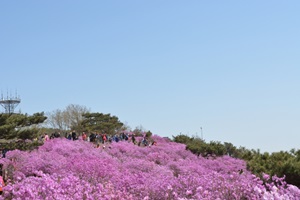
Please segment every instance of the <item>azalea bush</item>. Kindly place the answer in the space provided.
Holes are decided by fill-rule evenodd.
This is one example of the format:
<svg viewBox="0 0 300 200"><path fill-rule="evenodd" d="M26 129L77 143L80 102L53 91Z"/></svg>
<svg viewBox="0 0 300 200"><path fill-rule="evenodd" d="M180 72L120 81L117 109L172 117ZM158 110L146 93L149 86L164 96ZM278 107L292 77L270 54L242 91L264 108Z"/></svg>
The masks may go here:
<svg viewBox="0 0 300 200"><path fill-rule="evenodd" d="M274 177L264 174L263 179L258 178L246 169L246 162L226 156L215 158L196 156L186 149L185 145L172 142L157 136L151 136L157 145L142 147L126 141L103 144L97 149L92 143L80 140L72 141L65 139L54 139L46 142L36 150L29 152L16 150L8 152L6 158L1 160L7 181L0 199L117 199L198 199L244 199L300 199L300 191L297 187L287 184L282 177Z"/></svg>
<svg viewBox="0 0 300 200"><path fill-rule="evenodd" d="M233 144L226 142L223 143L215 141L206 142L200 138L196 136L190 136L179 134L181 135L173 136L173 141L180 143L185 144L187 149L197 155L208 156L212 155L217 156L229 155L233 157L245 160L247 163L247 169L257 176L262 177L262 173L267 173L273 176L276 175L281 177L285 176L285 181L290 184L294 185L300 188L300 149L292 149L288 152L289 151L284 151L268 153L268 152L261 153L259 149L257 150L252 149L250 150L243 147L236 148Z"/></svg>

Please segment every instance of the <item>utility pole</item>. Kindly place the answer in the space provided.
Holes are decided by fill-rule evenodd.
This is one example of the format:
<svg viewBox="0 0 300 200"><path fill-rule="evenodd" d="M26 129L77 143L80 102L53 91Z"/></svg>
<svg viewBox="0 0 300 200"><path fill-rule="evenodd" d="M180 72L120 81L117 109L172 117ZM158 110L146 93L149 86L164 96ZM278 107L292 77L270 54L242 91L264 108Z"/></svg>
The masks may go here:
<svg viewBox="0 0 300 200"><path fill-rule="evenodd" d="M201 131L201 138L203 141L203 132L202 127L200 127Z"/></svg>

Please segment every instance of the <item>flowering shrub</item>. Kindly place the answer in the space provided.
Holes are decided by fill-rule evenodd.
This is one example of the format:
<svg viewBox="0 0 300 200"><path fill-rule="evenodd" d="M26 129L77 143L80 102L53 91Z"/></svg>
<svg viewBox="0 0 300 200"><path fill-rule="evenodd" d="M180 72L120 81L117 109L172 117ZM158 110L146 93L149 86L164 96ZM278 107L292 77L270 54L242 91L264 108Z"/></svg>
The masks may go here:
<svg viewBox="0 0 300 200"><path fill-rule="evenodd" d="M30 152L25 152L16 150L7 153L7 158L0 160L6 170L7 184L0 199L100 199L198 199L289 199L293 200L300 199L300 190L295 186L286 184L283 178L269 177L266 173L261 180L246 170L246 165L244 161L227 156L211 159L196 156L185 149L185 145L171 142L157 136L152 136L158 145L146 147L140 147L129 142L115 142L96 148L89 142L81 141L72 141L65 139L55 139L48 141L38 149Z"/></svg>

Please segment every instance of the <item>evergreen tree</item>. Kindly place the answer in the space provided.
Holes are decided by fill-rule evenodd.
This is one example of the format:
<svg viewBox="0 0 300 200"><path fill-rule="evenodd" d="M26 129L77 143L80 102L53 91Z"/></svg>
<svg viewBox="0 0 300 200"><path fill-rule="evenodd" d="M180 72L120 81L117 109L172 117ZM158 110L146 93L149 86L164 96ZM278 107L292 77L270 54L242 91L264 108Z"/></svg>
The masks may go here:
<svg viewBox="0 0 300 200"><path fill-rule="evenodd" d="M31 116L30 116L26 114L13 114L1 113L0 116L0 139L32 139L36 137L37 135L37 130L31 126L43 123L46 119L43 112L40 113L35 113Z"/></svg>
<svg viewBox="0 0 300 200"><path fill-rule="evenodd" d="M121 129L123 125L116 116L111 116L110 114L96 113L84 113L83 116L82 127L91 132L97 131L101 131L102 133L111 134L109 135L114 134L119 130Z"/></svg>

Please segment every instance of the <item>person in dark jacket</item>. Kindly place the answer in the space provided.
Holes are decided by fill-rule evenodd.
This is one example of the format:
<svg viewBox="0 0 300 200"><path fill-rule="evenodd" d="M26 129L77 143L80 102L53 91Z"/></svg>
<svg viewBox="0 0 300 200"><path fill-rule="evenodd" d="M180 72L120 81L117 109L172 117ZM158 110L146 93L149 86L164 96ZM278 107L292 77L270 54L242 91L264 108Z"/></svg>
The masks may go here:
<svg viewBox="0 0 300 200"><path fill-rule="evenodd" d="M72 139L75 140L77 139L77 136L75 131L73 131L72 134Z"/></svg>
<svg viewBox="0 0 300 200"><path fill-rule="evenodd" d="M131 137L133 143L135 144L135 137L133 133Z"/></svg>

